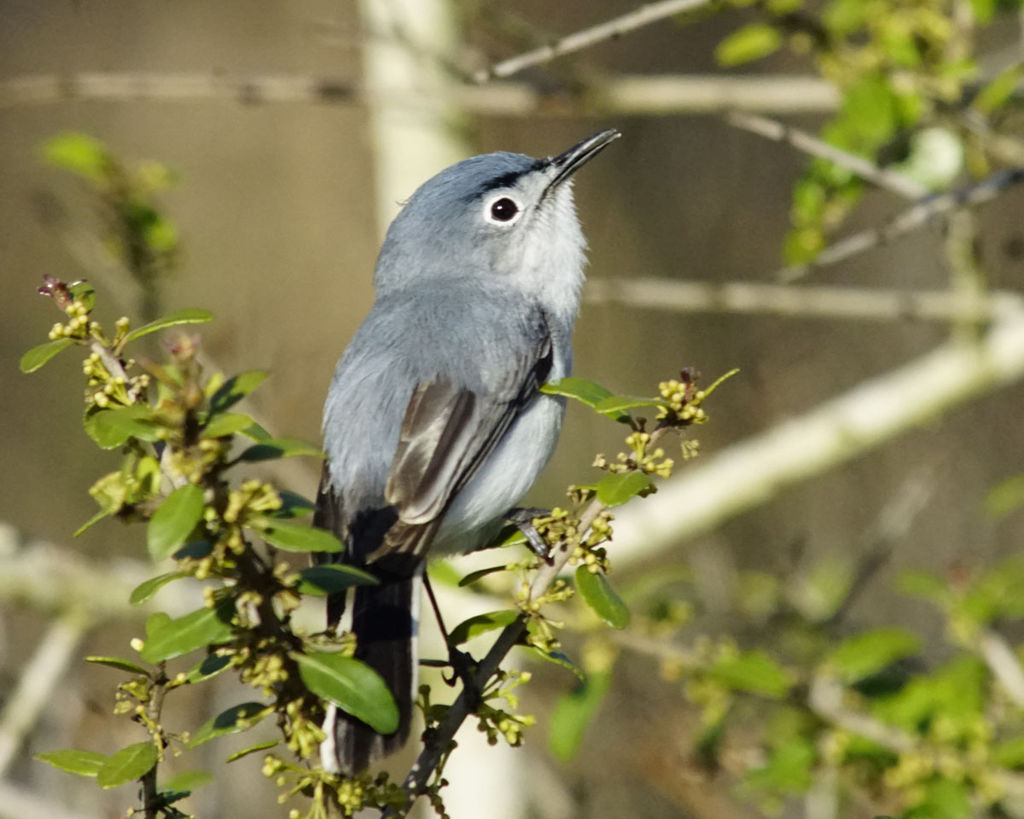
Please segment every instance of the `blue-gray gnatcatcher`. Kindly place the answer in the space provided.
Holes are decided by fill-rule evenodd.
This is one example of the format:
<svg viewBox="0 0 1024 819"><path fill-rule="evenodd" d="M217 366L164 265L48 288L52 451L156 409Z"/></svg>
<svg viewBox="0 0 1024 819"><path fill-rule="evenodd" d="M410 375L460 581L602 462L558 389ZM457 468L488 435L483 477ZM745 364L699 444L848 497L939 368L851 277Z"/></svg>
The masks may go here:
<svg viewBox="0 0 1024 819"><path fill-rule="evenodd" d="M392 691L400 711L399 729L383 736L362 722L329 706L321 755L325 768L352 774L403 745L408 735L416 684L416 634L421 578L426 556L484 547L528 490L554 451L564 412L564 400L537 392L542 383L569 375L572 354L570 339L583 282L584 240L575 211L570 180L575 171L621 134L606 129L552 159L503 152L472 157L440 172L415 192L389 227L374 272L375 303L338 363L326 400L323 424L326 458L314 523L336 533L346 546L345 562L369 568L382 583L356 589L350 610L358 657L379 672ZM343 596L328 600L328 624L337 628L346 607Z"/></svg>

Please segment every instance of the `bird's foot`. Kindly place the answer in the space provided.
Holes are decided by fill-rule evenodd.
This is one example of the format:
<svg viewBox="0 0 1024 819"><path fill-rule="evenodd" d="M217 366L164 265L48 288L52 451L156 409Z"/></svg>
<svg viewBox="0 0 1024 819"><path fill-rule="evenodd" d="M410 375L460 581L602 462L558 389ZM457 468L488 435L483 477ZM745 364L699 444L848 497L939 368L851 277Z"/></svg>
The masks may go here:
<svg viewBox="0 0 1024 819"><path fill-rule="evenodd" d="M534 518L550 514L550 509L532 507L528 508L516 508L510 511L505 515L505 519L516 526L525 537L529 548L536 555L550 565L553 561L551 550L533 523Z"/></svg>

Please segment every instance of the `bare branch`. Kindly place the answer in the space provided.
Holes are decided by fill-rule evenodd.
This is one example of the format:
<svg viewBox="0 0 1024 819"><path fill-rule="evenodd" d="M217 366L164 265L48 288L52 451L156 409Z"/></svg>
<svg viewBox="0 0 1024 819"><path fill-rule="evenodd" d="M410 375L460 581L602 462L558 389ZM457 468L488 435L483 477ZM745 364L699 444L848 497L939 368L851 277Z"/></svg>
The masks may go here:
<svg viewBox="0 0 1024 819"><path fill-rule="evenodd" d="M740 314L771 315L816 319L846 319L872 321L961 321L979 323L988 322L1024 307L1024 296L1008 290L970 297L951 291L903 291L846 287L800 286L738 282L718 283L651 278L621 279L589 279L584 290L584 299L591 304L622 304L634 307L676 312L720 312Z"/></svg>
<svg viewBox="0 0 1024 819"><path fill-rule="evenodd" d="M1012 168L995 173L974 184L928 198L906 210L882 226L859 232L840 240L824 250L811 262L782 269L776 275L777 279L784 282L796 281L821 268L833 265L866 251L887 244L920 227L933 217L947 214L958 208L977 205L993 200L1010 187L1024 180L1024 168Z"/></svg>
<svg viewBox="0 0 1024 819"><path fill-rule="evenodd" d="M1016 706L1024 708L1024 671L1016 653L1003 636L992 630L986 630L981 634L978 644L978 651L994 676L1000 683Z"/></svg>
<svg viewBox="0 0 1024 819"><path fill-rule="evenodd" d="M616 517L616 562L619 567L647 559L709 530L744 511L766 503L785 487L807 480L874 449L908 431L1024 377L1024 312L1002 318L974 343L950 342L895 370L869 380L839 396L707 458L703 463L660 485L658 493L646 499L641 508L631 503L619 508Z"/></svg>
<svg viewBox="0 0 1024 819"><path fill-rule="evenodd" d="M62 682L67 668L76 653L80 639L92 622L81 610L68 612L49 627L28 663L23 667L17 684L0 715L0 778L8 771L21 744L32 729L53 695L57 686Z"/></svg>
<svg viewBox="0 0 1024 819"><path fill-rule="evenodd" d="M784 142L799 150L816 157L827 160L886 190L908 199L919 199L929 192L924 186L903 174L883 168L865 158L836 147L804 131L796 129L777 121L741 112L731 112L726 118L730 124L774 141Z"/></svg>
<svg viewBox="0 0 1024 819"><path fill-rule="evenodd" d="M525 69L551 61L558 57L585 49L604 41L618 38L642 27L666 18L707 5L711 0L662 0L658 2L649 3L624 15L563 37L550 44L502 61L475 73L474 78L480 84L492 79L507 77Z"/></svg>
<svg viewBox="0 0 1024 819"><path fill-rule="evenodd" d="M579 91L541 91L527 83L491 82L485 86L455 85L442 97L430 89L368 88L349 78L325 75L271 74L235 76L211 72L150 73L130 72L82 72L21 77L0 81L0 108L63 103L75 101L122 102L171 102L226 101L245 105L278 104L367 105L372 96L383 96L396 108L437 110L452 105L471 113L499 116L558 116L601 115L658 116L675 113L720 113L735 109L785 114L834 111L840 95L834 86L818 77L795 75L751 76L655 75L617 75Z"/></svg>

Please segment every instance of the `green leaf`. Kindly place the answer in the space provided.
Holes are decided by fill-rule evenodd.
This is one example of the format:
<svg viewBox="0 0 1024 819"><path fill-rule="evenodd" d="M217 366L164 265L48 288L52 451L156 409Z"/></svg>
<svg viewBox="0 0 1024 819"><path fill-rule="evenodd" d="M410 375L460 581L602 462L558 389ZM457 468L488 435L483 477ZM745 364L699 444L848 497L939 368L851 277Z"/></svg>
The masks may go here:
<svg viewBox="0 0 1024 819"><path fill-rule="evenodd" d="M82 776L95 777L108 760L107 756L92 751L72 749L35 753L33 758L47 763L64 771Z"/></svg>
<svg viewBox="0 0 1024 819"><path fill-rule="evenodd" d="M617 419L627 410L639 407L655 407L665 404L663 400L659 399L622 395L612 395L596 403L593 408L598 413Z"/></svg>
<svg viewBox="0 0 1024 819"><path fill-rule="evenodd" d="M739 65L763 58L773 53L781 47L783 39L779 30L771 25L758 23L745 26L735 31L723 39L715 49L715 56L720 65L729 67Z"/></svg>
<svg viewBox="0 0 1024 819"><path fill-rule="evenodd" d="M213 678L229 667L231 662L230 657L214 654L210 654L197 663L186 673L186 677L189 683L196 684Z"/></svg>
<svg viewBox="0 0 1024 819"><path fill-rule="evenodd" d="M570 693L560 697L556 704L550 720L549 747L554 756L563 762L567 762L573 758L581 745L586 728L597 712L606 695L610 685L611 675L609 671L603 671L588 674L585 682Z"/></svg>
<svg viewBox="0 0 1024 819"><path fill-rule="evenodd" d="M520 644L520 647L536 658L549 662L573 673L580 682L585 681L585 676L583 672L567 655L560 651L555 650L549 652L541 650L532 645Z"/></svg>
<svg viewBox="0 0 1024 819"><path fill-rule="evenodd" d="M109 758L97 773L97 784L104 789L108 789L120 786L139 779L151 770L158 761L159 755L155 746L151 741L144 741L129 746L118 751Z"/></svg>
<svg viewBox="0 0 1024 819"><path fill-rule="evenodd" d="M285 551L294 552L324 552L335 553L343 550L343 546L336 536L320 528L292 523L279 520L267 521L269 525L259 531L260 535L267 541L276 547Z"/></svg>
<svg viewBox="0 0 1024 819"><path fill-rule="evenodd" d="M266 371L254 370L241 373L231 378L220 387L211 398L210 403L212 412L217 413L222 412L242 399L258 388L269 375Z"/></svg>
<svg viewBox="0 0 1024 819"><path fill-rule="evenodd" d="M790 675L769 656L761 651L751 651L732 657L720 658L709 670L709 676L728 688L771 697L781 697L788 691L791 685Z"/></svg>
<svg viewBox="0 0 1024 819"><path fill-rule="evenodd" d="M87 134L71 132L55 136L44 144L42 151L43 157L50 164L95 182L105 178L111 165L111 161L105 145L97 139Z"/></svg>
<svg viewBox="0 0 1024 819"><path fill-rule="evenodd" d="M85 659L86 662L108 666L120 670L149 677L150 673L145 667L131 661L115 657L101 656L87 656Z"/></svg>
<svg viewBox="0 0 1024 819"><path fill-rule="evenodd" d="M231 754L227 757L226 761L230 763L250 754L271 748L278 744L278 740L269 740L249 747Z"/></svg>
<svg viewBox="0 0 1024 819"><path fill-rule="evenodd" d="M201 770L187 770L178 773L165 782L161 783L160 790L163 792L169 791L174 792L185 792L190 793L203 786L212 782L214 778L212 774L207 771Z"/></svg>
<svg viewBox="0 0 1024 819"><path fill-rule="evenodd" d="M211 311L197 308L185 308L173 312L137 328L127 334L121 345L123 345L149 334L174 326L187 324L206 323L214 320Z"/></svg>
<svg viewBox="0 0 1024 819"><path fill-rule="evenodd" d="M299 571L301 581L298 589L301 594L312 595L320 595L341 592L356 586L375 585L379 584L379 580L371 574L363 570L350 566L338 564L319 564Z"/></svg>
<svg viewBox="0 0 1024 819"><path fill-rule="evenodd" d="M188 748L194 748L218 737L241 732L247 730L252 727L274 710L272 705L259 702L246 702L228 709L208 721L193 734L188 744Z"/></svg>
<svg viewBox="0 0 1024 819"><path fill-rule="evenodd" d="M79 536L95 524L111 515L112 511L108 509L101 509L84 523L73 533L73 537L77 537Z"/></svg>
<svg viewBox="0 0 1024 819"><path fill-rule="evenodd" d="M232 636L230 618L233 608L230 600L221 603L217 608L202 608L176 619L156 619L155 615L147 621L147 637L140 654L146 662L155 663L179 656L209 645L223 642Z"/></svg>
<svg viewBox="0 0 1024 819"><path fill-rule="evenodd" d="M972 804L965 784L943 777L936 777L926 783L924 799L902 815L904 819L972 819L978 815Z"/></svg>
<svg viewBox="0 0 1024 819"><path fill-rule="evenodd" d="M249 428L254 423L250 416L240 413L220 413L212 417L204 427L201 434L203 438L217 438L235 434Z"/></svg>
<svg viewBox="0 0 1024 819"><path fill-rule="evenodd" d="M518 610L500 610L474 616L458 624L449 634L451 644L459 645L481 634L510 625L520 616Z"/></svg>
<svg viewBox="0 0 1024 819"><path fill-rule="evenodd" d="M460 579L458 583L458 587L466 587L474 583L491 574L507 570L508 566L504 564L485 568L471 572Z"/></svg>
<svg viewBox="0 0 1024 819"><path fill-rule="evenodd" d="M274 517L285 517L292 518L307 514L315 509L315 504L306 498L296 493L286 490L279 490L278 493L282 503L282 507L274 512Z"/></svg>
<svg viewBox="0 0 1024 819"><path fill-rule="evenodd" d="M997 521L1006 517L1024 506L1024 475L1015 475L999 482L986 493L984 500L984 509L989 517Z"/></svg>
<svg viewBox="0 0 1024 819"><path fill-rule="evenodd" d="M600 401L613 395L611 391L600 385L586 379L575 377L568 377L555 381L549 382L541 386L540 391L546 394L558 395L574 399L592 408Z"/></svg>
<svg viewBox="0 0 1024 819"><path fill-rule="evenodd" d="M654 485L650 477L645 473L635 470L626 472L609 474L600 480L596 486L596 494L598 501L608 507L614 507L624 504L635 496L647 494L654 490Z"/></svg>
<svg viewBox="0 0 1024 819"><path fill-rule="evenodd" d="M310 691L333 703L342 710L366 723L378 733L387 734L397 730L399 722L399 713L393 697L386 684L377 672L362 662L339 654L316 653L306 654L296 652L289 655L299 664L300 676Z"/></svg>
<svg viewBox="0 0 1024 819"><path fill-rule="evenodd" d="M114 449L122 446L132 437L151 442L158 440L158 426L153 422L151 408L143 403L131 406L91 411L86 415L83 423L85 430L97 445L104 449Z"/></svg>
<svg viewBox="0 0 1024 819"><path fill-rule="evenodd" d="M129 601L131 605L136 606L140 605L148 600L161 588L171 581L187 576L180 572L172 572L153 577L138 585L130 594Z"/></svg>
<svg viewBox="0 0 1024 819"><path fill-rule="evenodd" d="M992 757L998 765L1008 768L1014 769L1018 769L1024 766L1024 736L1019 736L996 745L992 750Z"/></svg>
<svg viewBox="0 0 1024 819"><path fill-rule="evenodd" d="M239 456L239 460L251 462L297 456L306 456L323 457L323 453L319 448L301 440L281 438L274 438L252 445Z"/></svg>
<svg viewBox="0 0 1024 819"><path fill-rule="evenodd" d="M83 279L75 282L69 285L68 289L73 298L83 303L87 310L91 310L95 305L95 290L89 282Z"/></svg>
<svg viewBox="0 0 1024 819"><path fill-rule="evenodd" d="M577 569L575 575L576 587L584 601L606 624L615 629L624 629L630 624L630 613L625 604L608 582L604 574L591 572L586 566L581 565Z"/></svg>
<svg viewBox="0 0 1024 819"><path fill-rule="evenodd" d="M791 793L805 792L812 782L812 771L816 756L816 750L813 744L803 737L797 737L786 741L772 751L765 766L753 771L744 779L748 786Z"/></svg>
<svg viewBox="0 0 1024 819"><path fill-rule="evenodd" d="M847 683L853 683L880 672L898 660L916 653L920 647L920 641L916 636L905 630L893 627L882 627L859 634L845 640L832 652L826 661Z"/></svg>
<svg viewBox="0 0 1024 819"><path fill-rule="evenodd" d="M154 560L159 560L168 556L184 543L203 517L204 494L201 488L193 484L188 484L174 490L163 502L154 513L147 526L147 547Z"/></svg>
<svg viewBox="0 0 1024 819"><path fill-rule="evenodd" d="M950 591L949 584L941 578L931 573L920 571L906 571L897 578L896 585L899 590L906 594L937 602L943 601L949 597Z"/></svg>
<svg viewBox="0 0 1024 819"><path fill-rule="evenodd" d="M25 353L20 360L19 366L22 373L31 373L38 370L59 353L75 343L71 338L61 338L44 343L32 348Z"/></svg>

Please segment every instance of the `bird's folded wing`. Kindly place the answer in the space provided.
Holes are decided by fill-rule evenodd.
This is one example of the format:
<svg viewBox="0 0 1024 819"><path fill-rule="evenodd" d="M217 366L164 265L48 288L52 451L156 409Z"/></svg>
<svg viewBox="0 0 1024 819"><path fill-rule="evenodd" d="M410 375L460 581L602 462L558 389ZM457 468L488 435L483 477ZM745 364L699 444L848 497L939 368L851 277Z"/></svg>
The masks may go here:
<svg viewBox="0 0 1024 819"><path fill-rule="evenodd" d="M551 338L545 334L527 354L522 356L509 369L504 388L489 395L463 388L457 388L444 378L418 384L407 407L385 492L386 501L397 510L398 519L370 560L389 555L423 553L448 505L457 493L473 476L526 404L533 399L550 371L552 356Z"/></svg>

